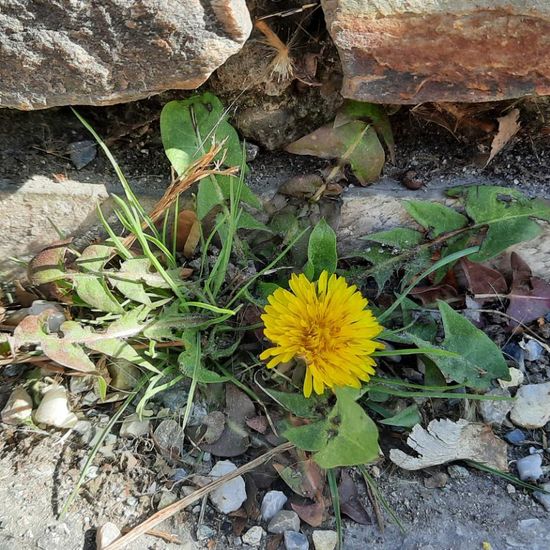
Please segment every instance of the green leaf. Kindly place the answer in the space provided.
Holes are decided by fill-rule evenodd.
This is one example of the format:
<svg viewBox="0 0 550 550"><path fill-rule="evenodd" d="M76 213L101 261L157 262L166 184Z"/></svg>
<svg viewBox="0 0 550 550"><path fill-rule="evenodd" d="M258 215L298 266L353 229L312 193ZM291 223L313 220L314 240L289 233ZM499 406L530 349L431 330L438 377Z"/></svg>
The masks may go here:
<svg viewBox="0 0 550 550"><path fill-rule="evenodd" d="M315 409L318 404L318 400L313 396L309 398L305 398L301 393L288 393L275 390L268 388L263 388L268 395L287 410L296 416L304 418L313 418L318 415L315 414Z"/></svg>
<svg viewBox="0 0 550 550"><path fill-rule="evenodd" d="M421 243L423 239L423 235L418 231L408 228L397 227L389 230L377 232L362 237L362 239L377 242L381 244L394 247L400 249L409 249Z"/></svg>
<svg viewBox="0 0 550 550"><path fill-rule="evenodd" d="M77 265L84 271L100 272L113 254L114 248L107 246L97 244L99 245L91 245L85 248L77 261Z"/></svg>
<svg viewBox="0 0 550 550"><path fill-rule="evenodd" d="M224 159L225 166L243 166L245 160L236 130L227 121L227 115L219 99L209 91L201 95L196 95L184 100L171 101L165 105L161 113L160 121L162 142L167 156L179 176L183 175L190 165L208 150L213 140L217 143L224 141L224 150L219 153L215 160Z"/></svg>
<svg viewBox="0 0 550 550"><path fill-rule="evenodd" d="M198 383L208 384L225 382L231 378L224 375L221 375L202 366L202 361L196 369L195 366L196 356L192 349L187 349L178 356L178 364L181 373L190 378L196 377L195 378Z"/></svg>
<svg viewBox="0 0 550 550"><path fill-rule="evenodd" d="M325 269L330 275L336 271L337 263L336 236L335 232L327 223L323 218L317 224L311 233L308 246L308 270L313 272L312 278L316 280Z"/></svg>
<svg viewBox="0 0 550 550"><path fill-rule="evenodd" d="M201 220L205 218L207 214L209 214L213 208L223 203L224 201L224 196L220 187L215 177L203 178L199 183L197 195L197 202L196 206L197 210L197 217Z"/></svg>
<svg viewBox="0 0 550 550"><path fill-rule="evenodd" d="M88 305L100 311L118 314L125 311L114 297L103 278L94 275L81 273L73 275L73 283L78 296Z"/></svg>
<svg viewBox="0 0 550 550"><path fill-rule="evenodd" d="M388 418L379 421L379 423L392 426L403 427L411 427L421 422L422 419L416 404L413 404L394 415Z"/></svg>
<svg viewBox="0 0 550 550"><path fill-rule="evenodd" d="M240 214L238 220L238 229L247 229L251 230L264 231L270 233L272 232L266 225L259 221L253 216L249 213L243 210Z"/></svg>
<svg viewBox="0 0 550 550"><path fill-rule="evenodd" d="M535 220L550 221L550 206L541 199L529 199L517 190L495 186L464 186L451 189L447 192L450 196L463 197L467 214L479 226L487 225L488 229L479 252L468 259L479 262L493 258L514 244L529 240L540 235L542 229Z"/></svg>
<svg viewBox="0 0 550 550"><path fill-rule="evenodd" d="M150 276L149 270L151 266L150 261L146 258L134 258L121 263L118 273L119 276L126 280L111 278L110 283L122 294L127 298L134 301L148 306L151 305L151 300L145 289L143 280Z"/></svg>
<svg viewBox="0 0 550 550"><path fill-rule="evenodd" d="M442 234L465 227L468 223L468 219L464 216L453 209L436 202L411 200L404 202L404 206L410 216L427 230L433 230L433 236L436 237Z"/></svg>
<svg viewBox="0 0 550 550"><path fill-rule="evenodd" d="M327 159L339 158L343 164L350 164L355 175L363 186L379 178L385 161L385 154L375 129L364 122L355 120L339 126L326 125L303 137L287 146L286 150L293 154L314 156Z"/></svg>
<svg viewBox="0 0 550 550"><path fill-rule="evenodd" d="M337 127L353 120L361 120L367 122L371 122L374 126L378 134L382 137L388 148L392 162L395 162L395 144L390 122L385 110L382 106L370 103L351 100L346 100L343 106L339 112L334 122L334 126Z"/></svg>
<svg viewBox="0 0 550 550"><path fill-rule="evenodd" d="M290 427L284 430L281 434L300 449L307 451L319 451L326 446L328 439L328 421L324 420L297 427Z"/></svg>
<svg viewBox="0 0 550 550"><path fill-rule="evenodd" d="M375 424L355 400L357 393L352 391L348 388L336 388L337 403L328 416L327 421L329 428L327 444L314 455L314 460L324 469L370 463L378 459L380 452L378 442L378 431ZM332 432L336 433L333 437Z"/></svg>
<svg viewBox="0 0 550 550"><path fill-rule="evenodd" d="M427 353L427 355L447 378L477 389L487 389L494 379L509 379L508 368L505 360L498 346L482 331L476 327L467 319L454 310L446 302L439 301L438 305L442 318L445 334L445 338L440 348L457 353L459 357L448 357ZM410 335L418 347L430 347L429 343Z"/></svg>

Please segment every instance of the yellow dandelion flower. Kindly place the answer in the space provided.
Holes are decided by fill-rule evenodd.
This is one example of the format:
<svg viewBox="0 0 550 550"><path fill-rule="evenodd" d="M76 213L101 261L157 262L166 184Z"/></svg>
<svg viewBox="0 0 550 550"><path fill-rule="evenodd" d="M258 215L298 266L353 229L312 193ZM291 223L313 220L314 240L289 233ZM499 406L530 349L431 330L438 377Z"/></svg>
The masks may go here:
<svg viewBox="0 0 550 550"><path fill-rule="evenodd" d="M344 278L335 275L329 276L325 270L317 282L310 282L305 275L293 275L289 283L291 291L279 288L270 296L262 318L265 326L264 334L275 346L264 351L259 358L268 360L267 367L271 368L297 357L305 360L306 368L303 391L308 398L313 390L319 395L324 392L325 387L344 386L360 387L362 381L367 381L374 372L375 361L371 354L378 349L382 349L384 345L374 340L383 330L370 310L366 308L368 302L354 286L349 286Z"/></svg>

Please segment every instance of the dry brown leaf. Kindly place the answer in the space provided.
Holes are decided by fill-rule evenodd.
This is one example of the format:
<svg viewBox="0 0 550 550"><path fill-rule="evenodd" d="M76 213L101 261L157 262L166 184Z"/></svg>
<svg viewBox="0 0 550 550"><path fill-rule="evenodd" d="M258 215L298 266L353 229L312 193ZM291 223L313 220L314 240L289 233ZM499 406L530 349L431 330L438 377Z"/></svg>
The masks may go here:
<svg viewBox="0 0 550 550"><path fill-rule="evenodd" d="M298 515L302 521L315 528L320 526L323 522L326 508L323 500L310 504L301 504L291 503L291 507Z"/></svg>
<svg viewBox="0 0 550 550"><path fill-rule="evenodd" d="M409 470L416 470L460 460L469 460L482 463L490 467L503 471L508 471L507 452L507 444L493 434L491 428L487 425L479 423L472 423L462 419L455 422L448 419L430 421L427 430L418 424L414 426L406 442L420 456L411 456L398 449L390 449L390 459L400 467Z"/></svg>
<svg viewBox="0 0 550 550"><path fill-rule="evenodd" d="M520 127L520 124L518 120L520 114L519 109L515 108L504 116L497 119L499 124L497 133L493 139L491 146L491 150L487 161L485 164L486 167L492 160L504 147L518 131Z"/></svg>

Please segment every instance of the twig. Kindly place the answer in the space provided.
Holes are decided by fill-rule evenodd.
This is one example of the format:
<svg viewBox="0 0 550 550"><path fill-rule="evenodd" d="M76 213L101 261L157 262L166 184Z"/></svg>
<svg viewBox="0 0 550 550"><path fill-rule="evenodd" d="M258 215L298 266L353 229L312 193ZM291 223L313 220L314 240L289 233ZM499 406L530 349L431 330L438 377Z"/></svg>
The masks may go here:
<svg viewBox="0 0 550 550"><path fill-rule="evenodd" d="M268 461L273 457L295 447L292 443L288 442L271 449L259 457L199 489L190 495L166 507L152 515L152 516L106 547L105 550L119 550L121 549L181 510L194 503L229 481L252 470Z"/></svg>
<svg viewBox="0 0 550 550"><path fill-rule="evenodd" d="M384 521L379 505L378 501L375 496L369 484L370 483L365 483L368 498L371 504L375 514L377 523L379 528L380 532L383 533L385 528Z"/></svg>
<svg viewBox="0 0 550 550"><path fill-rule="evenodd" d="M155 529L151 529L144 534L162 539L169 543L176 544L182 544L180 539L176 535L159 530ZM125 529L127 530L123 530L123 534L129 533L129 529Z"/></svg>

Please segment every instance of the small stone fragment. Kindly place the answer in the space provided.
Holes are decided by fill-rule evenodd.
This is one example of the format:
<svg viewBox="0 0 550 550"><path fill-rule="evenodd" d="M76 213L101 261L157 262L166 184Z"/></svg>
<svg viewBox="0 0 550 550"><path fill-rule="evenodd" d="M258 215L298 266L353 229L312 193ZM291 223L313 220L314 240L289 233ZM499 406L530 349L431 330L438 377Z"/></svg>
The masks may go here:
<svg viewBox="0 0 550 550"><path fill-rule="evenodd" d="M488 424L499 426L505 421L508 414L511 410L514 404L514 403L511 399L505 400L495 400L489 399L480 401L479 409L484 422ZM498 388L489 391L485 394L488 396L503 397L510 398L511 396L508 389Z"/></svg>
<svg viewBox="0 0 550 550"><path fill-rule="evenodd" d="M91 375L80 376L74 375L70 377L69 387L71 394L76 394L85 393L90 391L94 389L95 376Z"/></svg>
<svg viewBox="0 0 550 550"><path fill-rule="evenodd" d="M470 473L467 468L464 467L459 465L454 464L449 466L448 466L447 470L450 477L454 479L461 479L466 478L470 476Z"/></svg>
<svg viewBox="0 0 550 550"><path fill-rule="evenodd" d="M242 475L225 483L220 487L211 492L209 496L211 502L217 508L219 512L226 514L236 511L243 503L247 497L245 486L245 482ZM208 475L213 478L221 477L237 469L237 468L231 461L218 461Z"/></svg>
<svg viewBox="0 0 550 550"><path fill-rule="evenodd" d="M530 340L524 345L525 355L525 360L532 362L536 361L540 359L543 353L544 349L540 344L540 343L535 340Z"/></svg>
<svg viewBox="0 0 550 550"><path fill-rule="evenodd" d="M296 512L287 510L281 510L275 515L269 523L267 529L269 533L277 534L281 534L287 531L299 531L300 527L300 518Z"/></svg>
<svg viewBox="0 0 550 550"><path fill-rule="evenodd" d="M265 532L262 527L258 526L254 526L247 531L242 537L242 542L250 546L255 547L260 546L263 536L264 538Z"/></svg>
<svg viewBox="0 0 550 550"><path fill-rule="evenodd" d="M117 539L121 536L121 532L115 524L110 522L109 521L96 530L96 546L97 550L102 550L108 546Z"/></svg>
<svg viewBox="0 0 550 550"><path fill-rule="evenodd" d="M166 419L161 422L154 431L153 438L160 451L166 456L170 458L178 458L182 452L184 440L184 433L179 423L172 419Z"/></svg>
<svg viewBox="0 0 550 550"><path fill-rule="evenodd" d="M263 521L269 521L280 511L281 511L288 499L284 493L280 491L273 490L267 492L264 497L262 501L261 508L261 513Z"/></svg>
<svg viewBox="0 0 550 550"><path fill-rule="evenodd" d="M33 404L32 399L25 389L22 387L17 387L12 392L5 406L2 410L1 415L2 422L12 425L17 425L22 424L31 419Z"/></svg>
<svg viewBox="0 0 550 550"><path fill-rule="evenodd" d="M508 359L515 361L519 368L522 369L524 368L524 364L525 356L524 351L517 343L513 342L508 342L502 349L504 356Z"/></svg>
<svg viewBox="0 0 550 550"><path fill-rule="evenodd" d="M72 162L78 171L95 159L97 153L96 142L89 140L85 140L83 141L74 142L69 144L68 150Z"/></svg>
<svg viewBox="0 0 550 550"><path fill-rule="evenodd" d="M510 380L508 381L503 380L499 379L498 382L501 388L505 389L520 386L524 383L524 376L523 372L519 369L514 367L509 367Z"/></svg>
<svg viewBox="0 0 550 550"><path fill-rule="evenodd" d="M338 540L338 536L336 531L328 530L315 530L312 534L312 539L315 550L335 550Z"/></svg>
<svg viewBox="0 0 550 550"><path fill-rule="evenodd" d="M542 458L540 454L532 454L518 460L516 464L519 478L523 481L536 481L544 474L541 467L542 463Z"/></svg>
<svg viewBox="0 0 550 550"><path fill-rule="evenodd" d="M119 433L120 437L131 438L136 438L146 436L149 432L150 421L146 419L144 420L140 420L138 414L133 414L126 417L123 422Z"/></svg>
<svg viewBox="0 0 550 550"><path fill-rule="evenodd" d="M519 445L523 444L526 439L526 437L523 431L519 429L515 429L505 434L504 439L513 445Z"/></svg>
<svg viewBox="0 0 550 550"><path fill-rule="evenodd" d="M429 489L441 488L445 487L448 481L448 475L443 472L439 472L425 479L424 480L424 486Z"/></svg>
<svg viewBox="0 0 550 550"><path fill-rule="evenodd" d="M162 490L160 499L158 504L157 509L160 510L172 504L178 500L178 496L170 491L163 491Z"/></svg>
<svg viewBox="0 0 550 550"><path fill-rule="evenodd" d="M307 537L303 534L295 531L285 531L284 534L284 541L286 550L308 550L309 544Z"/></svg>
<svg viewBox="0 0 550 550"><path fill-rule="evenodd" d="M42 400L34 415L34 419L36 423L42 424L59 428L72 428L78 423L78 419L75 414L69 410L68 396L65 388L60 386L55 385L47 389L43 396Z"/></svg>
<svg viewBox="0 0 550 550"><path fill-rule="evenodd" d="M540 487L545 491L547 491L547 493L540 491L535 491L533 494L534 499L540 503L544 507L547 512L550 512L550 483L545 483Z"/></svg>
<svg viewBox="0 0 550 550"><path fill-rule="evenodd" d="M207 525L201 524L197 530L196 534L199 541L204 541L214 537L216 533L215 532L212 528L208 527Z"/></svg>
<svg viewBox="0 0 550 550"><path fill-rule="evenodd" d="M516 400L511 411L510 417L513 423L524 428L533 429L543 427L550 419L550 382L540 384L531 384L520 387L517 392L516 396Z"/></svg>

